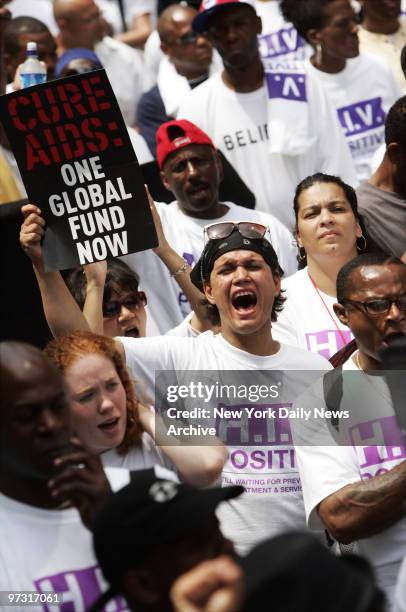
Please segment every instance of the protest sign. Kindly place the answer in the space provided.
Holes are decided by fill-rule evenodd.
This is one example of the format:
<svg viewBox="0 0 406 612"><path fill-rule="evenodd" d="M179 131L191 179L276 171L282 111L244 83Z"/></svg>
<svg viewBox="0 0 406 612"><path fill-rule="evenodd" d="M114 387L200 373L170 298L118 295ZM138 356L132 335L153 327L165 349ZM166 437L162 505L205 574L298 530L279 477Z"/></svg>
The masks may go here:
<svg viewBox="0 0 406 612"><path fill-rule="evenodd" d="M61 270L154 247L158 244L155 229L145 192L140 168L110 84L103 69L31 87L0 97L0 116L18 164L29 200L40 207L48 225L43 243L45 270Z"/></svg>

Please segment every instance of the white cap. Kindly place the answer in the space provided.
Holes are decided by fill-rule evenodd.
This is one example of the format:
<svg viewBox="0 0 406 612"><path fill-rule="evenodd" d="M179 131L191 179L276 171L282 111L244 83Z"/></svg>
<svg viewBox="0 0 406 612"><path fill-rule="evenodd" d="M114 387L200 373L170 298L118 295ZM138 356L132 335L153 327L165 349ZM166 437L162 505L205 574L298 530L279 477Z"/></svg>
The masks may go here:
<svg viewBox="0 0 406 612"><path fill-rule="evenodd" d="M27 45L26 50L29 51L37 51L37 43L35 42L27 42Z"/></svg>

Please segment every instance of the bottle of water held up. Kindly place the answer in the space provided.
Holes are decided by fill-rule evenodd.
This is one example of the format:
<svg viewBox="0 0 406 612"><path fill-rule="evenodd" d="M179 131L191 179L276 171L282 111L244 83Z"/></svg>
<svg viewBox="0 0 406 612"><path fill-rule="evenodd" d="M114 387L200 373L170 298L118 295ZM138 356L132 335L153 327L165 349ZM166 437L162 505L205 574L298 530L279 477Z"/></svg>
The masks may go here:
<svg viewBox="0 0 406 612"><path fill-rule="evenodd" d="M20 68L20 77L22 88L25 88L30 86L44 83L46 81L47 73L46 67L39 60L37 46L36 42L28 42L27 45L26 59Z"/></svg>

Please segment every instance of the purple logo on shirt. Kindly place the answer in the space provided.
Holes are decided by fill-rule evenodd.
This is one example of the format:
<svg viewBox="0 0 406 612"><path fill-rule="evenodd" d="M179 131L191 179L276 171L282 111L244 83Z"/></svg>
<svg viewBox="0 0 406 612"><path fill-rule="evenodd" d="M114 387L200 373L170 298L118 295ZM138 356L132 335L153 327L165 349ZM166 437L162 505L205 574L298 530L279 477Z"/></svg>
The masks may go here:
<svg viewBox="0 0 406 612"><path fill-rule="evenodd" d="M103 591L107 590L107 586L102 576L100 568L97 565L80 570L72 570L53 575L47 576L34 581L34 585L37 590L41 592L51 591L63 594L63 603L58 606L59 612L77 612L80 610L85 610L92 604L93 604ZM128 609L125 602L122 598L117 598L108 604L108 612L120 612ZM52 603L49 608L46 604L43 604L43 611L48 612L51 610L56 610L56 604Z"/></svg>
<svg viewBox="0 0 406 612"><path fill-rule="evenodd" d="M288 73L280 73L266 72L266 80L269 98L279 98L303 102L307 102L306 81L306 74Z"/></svg>
<svg viewBox="0 0 406 612"><path fill-rule="evenodd" d="M383 126L385 122L386 115L382 107L382 101L380 97L375 98L363 101L337 109L339 120L346 136L352 136Z"/></svg>
<svg viewBox="0 0 406 612"><path fill-rule="evenodd" d="M340 349L352 339L352 333L348 330L324 330L319 332L307 333L305 335L307 349L311 352L318 353L327 359L329 359Z"/></svg>
<svg viewBox="0 0 406 612"><path fill-rule="evenodd" d="M296 29L293 27L282 29L273 33L259 36L259 47L262 58L271 58L281 56L295 52L299 50L302 50L305 45L305 41L301 38Z"/></svg>
<svg viewBox="0 0 406 612"><path fill-rule="evenodd" d="M235 446L268 446L277 445L289 446L293 445L289 421L288 417L284 418L279 416L279 408L291 408L292 404L288 403L250 405L252 404L236 405L228 405L219 403L216 412L216 432L226 445Z"/></svg>
<svg viewBox="0 0 406 612"><path fill-rule="evenodd" d="M349 430L350 439L353 446L358 448L358 452L362 451L363 455L363 463L360 463L360 468L368 468L371 466L381 465L390 461L406 459L406 448L395 416L388 416L360 423Z"/></svg>

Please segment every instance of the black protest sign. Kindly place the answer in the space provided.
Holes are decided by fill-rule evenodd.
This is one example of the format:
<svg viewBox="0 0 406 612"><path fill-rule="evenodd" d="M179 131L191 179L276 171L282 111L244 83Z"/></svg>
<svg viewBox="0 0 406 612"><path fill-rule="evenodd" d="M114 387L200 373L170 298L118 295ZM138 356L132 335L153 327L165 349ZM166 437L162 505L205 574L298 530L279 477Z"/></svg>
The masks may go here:
<svg viewBox="0 0 406 612"><path fill-rule="evenodd" d="M19 167L29 200L40 207L47 223L43 246L45 270L60 270L104 259L151 248L157 245L157 238L140 169L115 97L104 69L31 87L0 97L0 115Z"/></svg>

